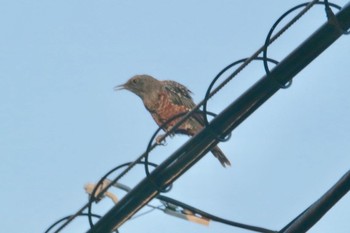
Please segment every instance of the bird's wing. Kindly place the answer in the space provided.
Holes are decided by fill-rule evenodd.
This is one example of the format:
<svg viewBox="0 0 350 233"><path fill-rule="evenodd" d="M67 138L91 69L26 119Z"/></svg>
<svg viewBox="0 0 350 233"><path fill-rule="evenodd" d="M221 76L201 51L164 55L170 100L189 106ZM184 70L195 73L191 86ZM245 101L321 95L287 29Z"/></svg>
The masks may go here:
<svg viewBox="0 0 350 233"><path fill-rule="evenodd" d="M171 99L174 104L184 106L190 110L194 108L196 106L191 97L192 92L187 88L183 85L174 81L168 80L164 80L163 83L164 88L169 94ZM195 119L199 124L203 126L205 124L203 116L199 113L195 113L194 115L193 113L193 119Z"/></svg>
<svg viewBox="0 0 350 233"><path fill-rule="evenodd" d="M164 80L166 81L163 81L164 90L168 93L172 102L177 105L182 105L190 109L192 109L195 105L192 99L191 94L192 92L187 88L183 85L174 81L168 80Z"/></svg>

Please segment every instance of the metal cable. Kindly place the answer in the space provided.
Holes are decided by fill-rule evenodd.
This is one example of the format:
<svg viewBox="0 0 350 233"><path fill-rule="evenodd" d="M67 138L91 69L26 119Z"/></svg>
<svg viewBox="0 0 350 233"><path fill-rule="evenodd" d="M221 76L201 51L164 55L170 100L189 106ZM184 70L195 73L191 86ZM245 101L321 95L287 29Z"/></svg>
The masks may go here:
<svg viewBox="0 0 350 233"><path fill-rule="evenodd" d="M184 114L184 116L168 131L160 139L161 142L168 136L175 132L178 127L196 112L198 112L200 107L203 106L204 110L205 110L203 114L205 117L207 113L206 105L208 100L212 97L219 91L252 61L259 58L258 57L261 52L267 53L267 46L272 43L282 34L304 14L314 5L319 1L315 0L306 5L304 9L288 23L273 36L265 41L264 45L260 48L252 55L244 60L240 66L227 78L212 91L209 94L208 90L205 98L201 101L190 111ZM54 232L56 233L63 229L66 226L74 219L79 216L84 215L87 215L82 212L88 207L91 213L91 206L92 202L97 200L115 183L133 168L136 164L141 163L143 158L147 157L149 152L153 150L158 144L155 143L148 146L146 151L141 155L134 161L128 164L126 168L105 188L96 197L92 194L88 203L86 204L73 215L72 215L60 220L62 221L67 220ZM267 63L269 60L265 53L263 61ZM90 218L96 215L89 213ZM218 135L218 142L221 138L221 135ZM332 4L327 1L327 4L332 5ZM94 190L94 194L97 192ZM224 70L227 71L226 67Z"/></svg>

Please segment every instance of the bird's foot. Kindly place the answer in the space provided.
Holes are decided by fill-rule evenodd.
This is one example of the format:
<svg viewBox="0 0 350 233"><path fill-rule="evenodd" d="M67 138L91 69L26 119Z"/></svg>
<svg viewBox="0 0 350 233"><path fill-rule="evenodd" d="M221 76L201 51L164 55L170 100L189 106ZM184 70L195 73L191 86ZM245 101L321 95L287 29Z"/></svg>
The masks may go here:
<svg viewBox="0 0 350 233"><path fill-rule="evenodd" d="M156 144L161 145L166 145L166 141L164 135L165 137L165 134L161 134L157 136L155 140L156 142Z"/></svg>

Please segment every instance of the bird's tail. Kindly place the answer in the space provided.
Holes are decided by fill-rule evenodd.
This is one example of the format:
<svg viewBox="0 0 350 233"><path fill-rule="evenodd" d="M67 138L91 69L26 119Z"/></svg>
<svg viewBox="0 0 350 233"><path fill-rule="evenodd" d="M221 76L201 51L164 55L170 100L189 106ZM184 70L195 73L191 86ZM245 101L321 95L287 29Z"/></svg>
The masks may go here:
<svg viewBox="0 0 350 233"><path fill-rule="evenodd" d="M227 157L225 155L218 146L215 146L211 151L214 156L219 160L223 167L230 166L231 166L231 164Z"/></svg>

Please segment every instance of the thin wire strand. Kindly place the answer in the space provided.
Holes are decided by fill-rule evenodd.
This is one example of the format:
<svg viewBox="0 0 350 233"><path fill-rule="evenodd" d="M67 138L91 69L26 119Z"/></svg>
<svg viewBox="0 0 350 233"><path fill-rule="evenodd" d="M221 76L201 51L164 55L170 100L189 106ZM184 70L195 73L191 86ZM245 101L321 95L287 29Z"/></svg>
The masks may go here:
<svg viewBox="0 0 350 233"><path fill-rule="evenodd" d="M141 217L154 211L155 210L159 210L163 211L164 210L160 207L165 206L163 205L156 206L146 205L149 206L151 209L142 213L136 215L129 219L132 220L133 220L137 218Z"/></svg>

